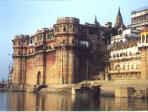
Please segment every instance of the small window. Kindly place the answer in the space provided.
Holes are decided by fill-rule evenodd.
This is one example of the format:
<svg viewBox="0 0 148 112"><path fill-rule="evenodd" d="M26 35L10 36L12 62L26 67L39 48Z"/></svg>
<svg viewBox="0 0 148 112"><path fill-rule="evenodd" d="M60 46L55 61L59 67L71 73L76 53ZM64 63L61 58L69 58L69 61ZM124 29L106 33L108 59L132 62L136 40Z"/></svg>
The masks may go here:
<svg viewBox="0 0 148 112"><path fill-rule="evenodd" d="M20 42L19 40L19 44L20 46Z"/></svg>
<svg viewBox="0 0 148 112"><path fill-rule="evenodd" d="M74 40L72 40L72 44L74 44Z"/></svg>
<svg viewBox="0 0 148 112"><path fill-rule="evenodd" d="M127 52L126 51L125 56L127 56Z"/></svg>
<svg viewBox="0 0 148 112"><path fill-rule="evenodd" d="M144 34L142 37L142 43L144 43L145 39Z"/></svg>
<svg viewBox="0 0 148 112"><path fill-rule="evenodd" d="M63 44L65 44L65 40L63 40Z"/></svg>
<svg viewBox="0 0 148 112"><path fill-rule="evenodd" d="M66 32L66 27L65 28L64 26L63 31Z"/></svg>
<svg viewBox="0 0 148 112"><path fill-rule="evenodd" d="M20 55L21 54L19 50L18 55Z"/></svg>
<svg viewBox="0 0 148 112"><path fill-rule="evenodd" d="M57 32L59 32L59 29L57 27Z"/></svg>

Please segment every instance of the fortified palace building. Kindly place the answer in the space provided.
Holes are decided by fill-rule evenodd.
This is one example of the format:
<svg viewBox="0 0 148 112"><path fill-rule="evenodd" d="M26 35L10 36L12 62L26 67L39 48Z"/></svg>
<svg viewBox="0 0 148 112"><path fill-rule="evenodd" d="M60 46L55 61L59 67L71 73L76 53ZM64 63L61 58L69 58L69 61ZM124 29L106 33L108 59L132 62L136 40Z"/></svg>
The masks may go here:
<svg viewBox="0 0 148 112"><path fill-rule="evenodd" d="M136 10L131 13L132 21L131 25L125 26L119 9L114 27L112 27L112 22L107 22L104 27L100 25L95 16L94 24L84 23L86 24L80 24L78 18L68 17L58 18L56 23L50 28L43 28L39 30L33 35L16 35L13 41L13 46L14 52L13 57L14 61L13 70L13 76L12 81L13 85L43 85L66 84L71 84L78 83L85 80L89 80L95 78L107 77L112 80L125 79L148 79L148 69L146 69L148 66L148 48L148 8L140 10Z"/></svg>

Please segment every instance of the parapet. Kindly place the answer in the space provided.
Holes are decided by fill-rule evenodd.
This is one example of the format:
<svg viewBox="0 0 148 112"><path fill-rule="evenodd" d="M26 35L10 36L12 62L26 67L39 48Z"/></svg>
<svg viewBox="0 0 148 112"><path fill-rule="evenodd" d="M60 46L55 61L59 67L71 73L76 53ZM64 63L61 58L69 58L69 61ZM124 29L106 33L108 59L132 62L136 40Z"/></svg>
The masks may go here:
<svg viewBox="0 0 148 112"><path fill-rule="evenodd" d="M15 35L15 38L13 39L25 39L29 38L29 35Z"/></svg>
<svg viewBox="0 0 148 112"><path fill-rule="evenodd" d="M57 24L66 23L79 24L79 19L72 17L61 17L63 18L58 18L57 20Z"/></svg>

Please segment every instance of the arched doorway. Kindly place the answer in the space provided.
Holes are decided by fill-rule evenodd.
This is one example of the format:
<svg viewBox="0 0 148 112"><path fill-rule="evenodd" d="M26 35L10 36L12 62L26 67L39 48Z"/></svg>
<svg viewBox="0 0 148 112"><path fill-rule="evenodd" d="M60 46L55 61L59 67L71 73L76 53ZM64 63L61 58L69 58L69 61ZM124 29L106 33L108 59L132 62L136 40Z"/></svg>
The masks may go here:
<svg viewBox="0 0 148 112"><path fill-rule="evenodd" d="M37 85L40 85L41 75L40 70L37 75Z"/></svg>

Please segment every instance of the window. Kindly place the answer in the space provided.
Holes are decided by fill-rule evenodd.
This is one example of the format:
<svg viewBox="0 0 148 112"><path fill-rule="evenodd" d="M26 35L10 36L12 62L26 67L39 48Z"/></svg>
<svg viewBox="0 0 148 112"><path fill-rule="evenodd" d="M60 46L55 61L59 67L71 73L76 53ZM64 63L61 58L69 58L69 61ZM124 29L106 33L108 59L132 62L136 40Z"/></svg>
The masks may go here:
<svg viewBox="0 0 148 112"><path fill-rule="evenodd" d="M21 54L19 50L18 53L19 56Z"/></svg>
<svg viewBox="0 0 148 112"><path fill-rule="evenodd" d="M59 32L59 28L58 27L56 31Z"/></svg>
<svg viewBox="0 0 148 112"><path fill-rule="evenodd" d="M65 40L63 40L63 44L65 44Z"/></svg>
<svg viewBox="0 0 148 112"><path fill-rule="evenodd" d="M74 40L72 40L72 44L74 44Z"/></svg>
<svg viewBox="0 0 148 112"><path fill-rule="evenodd" d="M75 32L75 28L73 26L73 32Z"/></svg>
<svg viewBox="0 0 148 112"><path fill-rule="evenodd" d="M142 43L144 43L145 39L144 34L142 37Z"/></svg>
<svg viewBox="0 0 148 112"><path fill-rule="evenodd" d="M66 32L66 28L67 27L63 26L63 31Z"/></svg>
<svg viewBox="0 0 148 112"><path fill-rule="evenodd" d="M20 40L18 44L20 45Z"/></svg>

